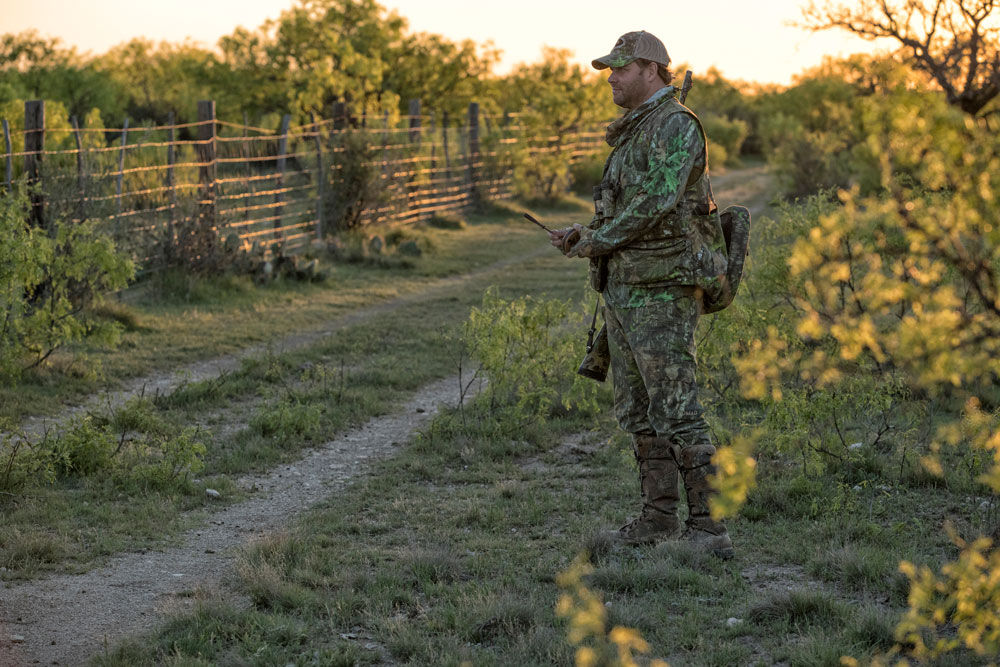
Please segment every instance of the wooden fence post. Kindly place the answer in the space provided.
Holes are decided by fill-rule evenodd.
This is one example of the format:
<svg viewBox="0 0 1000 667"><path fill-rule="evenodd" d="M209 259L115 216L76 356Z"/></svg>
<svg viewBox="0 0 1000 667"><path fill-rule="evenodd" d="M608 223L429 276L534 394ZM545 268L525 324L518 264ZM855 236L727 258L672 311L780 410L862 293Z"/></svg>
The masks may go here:
<svg viewBox="0 0 1000 667"><path fill-rule="evenodd" d="M324 198L324 174L322 144L320 136L320 128L317 122L314 114L310 111L310 119L313 126L316 151L317 169L317 212L316 235L317 240L322 240L324 229L323 202Z"/></svg>
<svg viewBox="0 0 1000 667"><path fill-rule="evenodd" d="M84 150L82 136L82 132L77 117L73 115L71 122L74 131L74 135L77 152L77 167L78 175L77 179L78 189L77 216L82 221L86 219L86 196Z"/></svg>
<svg viewBox="0 0 1000 667"><path fill-rule="evenodd" d="M383 115L383 130L382 137L383 141L382 146L383 170L384 171L387 165L388 158L387 157L387 152L390 140L389 112L385 111Z"/></svg>
<svg viewBox="0 0 1000 667"><path fill-rule="evenodd" d="M166 185L168 189L169 210L165 249L167 262L171 263L173 259L172 255L177 245L176 230L176 218L177 198L175 176L175 168L176 158L175 147L176 137L175 116L172 110L168 115L167 123L168 127Z"/></svg>
<svg viewBox="0 0 1000 667"><path fill-rule="evenodd" d="M337 102L333 104L333 109L332 113L334 122L333 127L334 130L342 130L347 126L349 119L349 111L345 102Z"/></svg>
<svg viewBox="0 0 1000 667"><path fill-rule="evenodd" d="M442 118L442 139L446 173L446 177L450 179L450 169L451 169L449 152L448 147L448 124L449 120L447 111L444 111Z"/></svg>
<svg viewBox="0 0 1000 667"><path fill-rule="evenodd" d="M409 119L409 139L411 143L420 143L421 139L421 99L410 99L408 111Z"/></svg>
<svg viewBox="0 0 1000 667"><path fill-rule="evenodd" d="M436 115L432 114L430 118L430 129L431 145L430 160L431 178L437 178L433 171L437 168L436 153L436 143L434 138L436 133Z"/></svg>
<svg viewBox="0 0 1000 667"><path fill-rule="evenodd" d="M473 204L478 205L479 201L479 197L476 186L478 177L478 170L480 154L479 139L479 104L476 102L470 102L468 110L468 170L469 192Z"/></svg>
<svg viewBox="0 0 1000 667"><path fill-rule="evenodd" d="M282 117L279 132L279 139L277 165L278 173L278 185L274 200L277 205L275 208L276 214L273 226L274 230L282 228L282 221L285 197L283 192L284 188L286 165L286 159L288 144L288 134L291 117L288 113Z"/></svg>
<svg viewBox="0 0 1000 667"><path fill-rule="evenodd" d="M199 214L202 233L205 239L209 239L209 231L214 229L216 225L216 117L215 102L210 100L198 101L198 133L199 181L201 188L201 201L199 209Z"/></svg>
<svg viewBox="0 0 1000 667"><path fill-rule="evenodd" d="M242 114L243 118L242 136L244 140L241 145L241 151L244 162L246 177L246 185L250 196L244 208L244 219L249 221L251 213L249 209L253 206L255 190L254 182L252 178L253 174L250 159L251 155L250 144L248 140L248 130L249 126L248 113L245 109Z"/></svg>
<svg viewBox="0 0 1000 667"><path fill-rule="evenodd" d="M45 139L45 100L32 100L25 102L24 132L25 158L24 164L29 186L39 184L41 180L41 170ZM31 202L31 225L38 227L44 227L44 196L40 188L33 188L29 195Z"/></svg>
<svg viewBox="0 0 1000 667"><path fill-rule="evenodd" d="M118 238L120 239L124 238L124 231L121 226L120 218L122 211L122 196L124 172L124 166L129 124L129 120L126 116L124 120L120 141L119 164L118 175L116 185L116 227Z"/></svg>
<svg viewBox="0 0 1000 667"><path fill-rule="evenodd" d="M13 175L12 154L12 145L10 135L9 124L7 119L2 119L2 126L6 151L5 168L5 181L7 193L11 191Z"/></svg>

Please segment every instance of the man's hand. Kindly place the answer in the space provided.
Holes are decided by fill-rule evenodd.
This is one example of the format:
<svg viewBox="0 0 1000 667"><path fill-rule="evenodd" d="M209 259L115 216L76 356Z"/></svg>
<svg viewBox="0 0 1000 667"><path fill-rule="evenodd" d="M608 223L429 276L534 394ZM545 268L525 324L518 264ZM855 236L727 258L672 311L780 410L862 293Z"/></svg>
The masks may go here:
<svg viewBox="0 0 1000 667"><path fill-rule="evenodd" d="M569 233L573 231L572 227L556 230L549 232L550 243L555 247L562 249L564 240Z"/></svg>
<svg viewBox="0 0 1000 667"><path fill-rule="evenodd" d="M575 224L571 227L555 230L549 233L550 241L551 245L560 249L566 256L573 256L571 252L577 244L586 228L583 225Z"/></svg>

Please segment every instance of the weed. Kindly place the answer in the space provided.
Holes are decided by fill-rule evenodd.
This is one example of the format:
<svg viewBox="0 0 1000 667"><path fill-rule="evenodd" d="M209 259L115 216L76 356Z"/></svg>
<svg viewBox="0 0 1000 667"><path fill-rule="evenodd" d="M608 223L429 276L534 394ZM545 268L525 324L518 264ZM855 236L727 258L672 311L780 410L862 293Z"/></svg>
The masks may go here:
<svg viewBox="0 0 1000 667"><path fill-rule="evenodd" d="M810 571L814 574L830 581L837 581L849 589L860 592L881 591L887 582L892 579L897 568L896 559L884 550L876 547L852 543L842 547L820 553L810 564Z"/></svg>
<svg viewBox="0 0 1000 667"><path fill-rule="evenodd" d="M895 645L895 633L896 615L892 613L887 613L885 609L873 607L865 607L854 614L850 625L845 634L845 639L858 647L864 652L885 652Z"/></svg>
<svg viewBox="0 0 1000 667"><path fill-rule="evenodd" d="M253 416L250 421L250 427L261 436L267 438L273 438L279 441L287 441L293 439L304 439L311 440L315 438L319 432L319 423L322 413L320 406L304 404L294 399L284 398L265 408Z"/></svg>
<svg viewBox="0 0 1000 667"><path fill-rule="evenodd" d="M826 593L810 591L789 591L791 592L776 593L754 605L748 613L748 620L759 625L771 625L796 627L801 626L835 627L847 617L846 610Z"/></svg>
<svg viewBox="0 0 1000 667"><path fill-rule="evenodd" d="M105 471L111 467L114 458L121 449L122 443L108 427L99 425L90 415L77 419L61 434L46 439L45 448L52 461L57 474L68 476L86 476Z"/></svg>
<svg viewBox="0 0 1000 667"><path fill-rule="evenodd" d="M478 643L493 643L501 638L509 640L527 634L537 623L537 610L530 604L524 600L509 596L503 596L498 600L492 602L479 615L486 618L475 627L470 636L471 640Z"/></svg>
<svg viewBox="0 0 1000 667"><path fill-rule="evenodd" d="M257 608L281 611L316 609L320 599L310 590L290 580L288 573L302 565L304 547L302 540L286 533L276 533L263 536L248 548L243 550L237 560L235 568L243 587Z"/></svg>
<svg viewBox="0 0 1000 667"><path fill-rule="evenodd" d="M422 552L418 552L412 555L409 565L411 571L418 584L423 585L431 583L454 583L463 575L463 568L460 560L450 549L442 548Z"/></svg>

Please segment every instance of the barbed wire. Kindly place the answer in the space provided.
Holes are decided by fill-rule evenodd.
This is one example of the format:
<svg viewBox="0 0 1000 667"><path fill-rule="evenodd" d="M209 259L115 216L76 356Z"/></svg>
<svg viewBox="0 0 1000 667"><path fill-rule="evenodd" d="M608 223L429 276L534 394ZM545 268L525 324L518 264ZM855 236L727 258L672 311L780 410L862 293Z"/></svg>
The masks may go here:
<svg viewBox="0 0 1000 667"><path fill-rule="evenodd" d="M143 273L158 269L152 243L176 242L199 227L223 240L228 236L265 248L282 247L282 252L298 252L321 234L337 230L337 221L329 217L344 197L359 197L357 190L373 186L379 193L363 205L357 224L363 226L390 221L413 223L442 212L460 210L480 198L504 198L513 195L512 156L516 153L529 160L555 154L573 162L605 149L603 124L555 134L550 128L532 136L531 126L520 121L524 113L480 115L478 125L464 115L445 120L443 115L389 115L316 119L306 124L267 128L215 119L184 123L113 128L64 127L24 129L8 122L11 134L0 146L0 191L34 178L50 215L77 222L98 221L142 264ZM356 179L368 179L369 186L360 185Z"/></svg>

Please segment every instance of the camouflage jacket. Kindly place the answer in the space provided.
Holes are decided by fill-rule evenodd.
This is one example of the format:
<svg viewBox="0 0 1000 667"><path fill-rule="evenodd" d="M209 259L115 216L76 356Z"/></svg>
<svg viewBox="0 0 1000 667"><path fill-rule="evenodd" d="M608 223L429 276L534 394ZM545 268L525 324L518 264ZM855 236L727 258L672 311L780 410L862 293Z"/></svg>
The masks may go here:
<svg viewBox="0 0 1000 667"><path fill-rule="evenodd" d="M606 141L614 148L605 165L597 213L570 254L589 257L593 263L607 263L607 281L603 291L607 303L620 307L637 307L668 297L668 287L696 287L713 294L718 290L727 265L726 247L709 179L704 130L695 115L677 101L673 89L642 104L607 127Z"/></svg>

